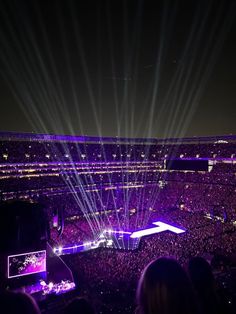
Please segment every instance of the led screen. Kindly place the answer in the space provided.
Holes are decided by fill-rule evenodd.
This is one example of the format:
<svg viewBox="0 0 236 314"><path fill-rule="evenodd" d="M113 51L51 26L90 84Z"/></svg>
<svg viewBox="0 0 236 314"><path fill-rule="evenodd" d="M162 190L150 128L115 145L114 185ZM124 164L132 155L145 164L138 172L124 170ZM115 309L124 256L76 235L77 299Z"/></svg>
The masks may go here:
<svg viewBox="0 0 236 314"><path fill-rule="evenodd" d="M192 171L208 171L208 160L192 160L180 159L176 159L174 160L166 160L166 169L173 170Z"/></svg>
<svg viewBox="0 0 236 314"><path fill-rule="evenodd" d="M44 250L42 251L30 252L16 255L12 255L8 256L8 278L23 276L27 275L46 271L46 251Z"/></svg>

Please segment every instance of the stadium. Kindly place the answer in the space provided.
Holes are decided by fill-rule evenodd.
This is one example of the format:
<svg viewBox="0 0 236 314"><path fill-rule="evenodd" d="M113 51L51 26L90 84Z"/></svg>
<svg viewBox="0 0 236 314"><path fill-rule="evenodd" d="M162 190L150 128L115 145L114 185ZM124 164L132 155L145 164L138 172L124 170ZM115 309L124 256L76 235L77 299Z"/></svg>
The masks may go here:
<svg viewBox="0 0 236 314"><path fill-rule="evenodd" d="M84 137L2 132L0 136L0 186L1 200L4 205L1 211L1 247L5 250L2 257L9 260L2 263L2 269L6 284L13 288L28 287L27 291L37 299L44 313L59 313L75 293L88 296L93 301L98 313L132 313L135 308L135 293L138 280L144 267L154 259L163 256L176 259L183 266L191 257L202 256L210 262L217 277L219 287L224 293L224 302L231 312L235 307L234 281L236 226L236 165L235 136L208 137L158 140L152 139ZM28 206L35 211L32 220L33 230L22 217L15 224L15 216L10 218L6 229L6 206L17 206L22 207L17 216L22 216L23 208ZM32 258L32 251L40 267L35 269L32 265L23 270L12 262L13 257L20 261L25 252ZM36 203L43 207L44 215L37 215ZM60 282L68 283L64 288Z"/></svg>
<svg viewBox="0 0 236 314"><path fill-rule="evenodd" d="M236 314L236 307L236 75L236 0L117 0L49 0L0 0L0 314Z"/></svg>

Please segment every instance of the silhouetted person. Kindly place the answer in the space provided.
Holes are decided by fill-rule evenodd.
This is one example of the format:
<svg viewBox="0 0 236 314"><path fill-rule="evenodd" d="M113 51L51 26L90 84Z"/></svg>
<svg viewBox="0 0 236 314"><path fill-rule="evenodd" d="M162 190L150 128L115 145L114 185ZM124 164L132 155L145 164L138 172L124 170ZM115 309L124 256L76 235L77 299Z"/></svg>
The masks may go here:
<svg viewBox="0 0 236 314"><path fill-rule="evenodd" d="M192 314L197 313L197 305L196 305L194 292L190 281L187 275L181 266L175 260L167 258L159 258L148 265L141 276L137 291L137 306L136 313L141 314Z"/></svg>
<svg viewBox="0 0 236 314"><path fill-rule="evenodd" d="M198 300L200 307L200 313L214 313L216 314L225 312L222 309L223 305L221 303L216 291L215 279L210 265L204 258L200 257L195 257L189 260L188 267L188 271L189 275L197 294Z"/></svg>
<svg viewBox="0 0 236 314"><path fill-rule="evenodd" d="M0 313L3 314L40 314L40 311L38 306L34 299L29 295L25 293L21 292L14 292L6 291L0 294Z"/></svg>
<svg viewBox="0 0 236 314"><path fill-rule="evenodd" d="M87 299L80 297L80 298L78 297L73 300L67 305L65 309L64 314L95 314L95 312L92 306Z"/></svg>

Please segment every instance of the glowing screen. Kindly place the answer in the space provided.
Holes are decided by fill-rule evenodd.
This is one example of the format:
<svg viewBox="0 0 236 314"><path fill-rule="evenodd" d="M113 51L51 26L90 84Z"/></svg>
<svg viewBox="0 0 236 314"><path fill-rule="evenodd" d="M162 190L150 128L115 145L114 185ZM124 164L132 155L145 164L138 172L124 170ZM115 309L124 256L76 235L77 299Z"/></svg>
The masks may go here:
<svg viewBox="0 0 236 314"><path fill-rule="evenodd" d="M43 251L30 252L16 255L12 255L8 256L8 278L18 277L27 275L46 271L46 250L41 250Z"/></svg>

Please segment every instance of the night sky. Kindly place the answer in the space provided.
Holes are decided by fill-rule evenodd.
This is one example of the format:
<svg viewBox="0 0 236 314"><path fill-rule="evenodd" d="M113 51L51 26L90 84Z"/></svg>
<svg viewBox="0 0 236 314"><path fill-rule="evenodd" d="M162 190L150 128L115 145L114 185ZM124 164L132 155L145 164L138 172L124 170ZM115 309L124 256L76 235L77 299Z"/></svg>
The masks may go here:
<svg viewBox="0 0 236 314"><path fill-rule="evenodd" d="M114 0L72 1L0 0L0 131L6 131L132 137L174 137L236 134L236 1L227 0L149 1Z"/></svg>

